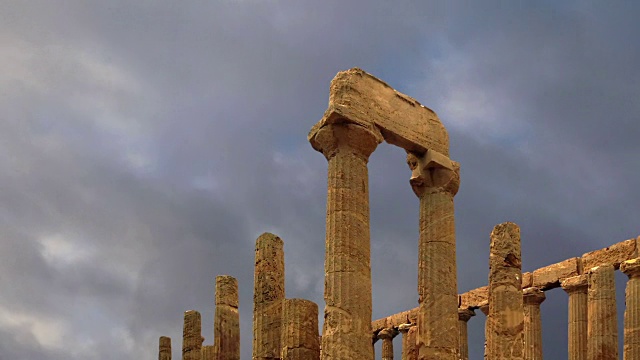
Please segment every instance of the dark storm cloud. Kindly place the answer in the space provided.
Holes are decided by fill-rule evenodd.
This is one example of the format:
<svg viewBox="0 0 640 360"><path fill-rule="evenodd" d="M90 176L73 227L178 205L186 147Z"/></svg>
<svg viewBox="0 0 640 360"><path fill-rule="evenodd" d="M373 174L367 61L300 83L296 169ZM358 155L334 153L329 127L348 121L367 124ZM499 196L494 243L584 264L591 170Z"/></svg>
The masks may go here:
<svg viewBox="0 0 640 360"><path fill-rule="evenodd" d="M511 219L522 227L524 270L530 270L637 235L639 151L639 76L634 69L640 55L636 5L584 3L497 4L425 3L382 4L343 2L214 1L206 4L163 2L35 2L2 4L0 37L6 45L2 50L0 148L0 222L3 236L0 240L0 308L0 357L34 359L82 358L97 359L154 358L159 335L172 336L175 356L180 352L182 311L193 308L202 311L207 344L212 340L213 281L216 274L229 274L239 278L243 359L250 355L253 243L261 231L273 231L285 240L288 296L309 298L322 306L326 160L306 143L306 133L326 109L329 82L336 72L358 65L437 111L450 132L452 157L462 163L462 184L456 203L460 292L486 284L489 234L494 224ZM416 306L418 200L410 190L404 151L382 144L370 161L374 319ZM564 294L552 294L545 305L545 357L564 357L562 338ZM482 356L481 314L476 320L472 357Z"/></svg>

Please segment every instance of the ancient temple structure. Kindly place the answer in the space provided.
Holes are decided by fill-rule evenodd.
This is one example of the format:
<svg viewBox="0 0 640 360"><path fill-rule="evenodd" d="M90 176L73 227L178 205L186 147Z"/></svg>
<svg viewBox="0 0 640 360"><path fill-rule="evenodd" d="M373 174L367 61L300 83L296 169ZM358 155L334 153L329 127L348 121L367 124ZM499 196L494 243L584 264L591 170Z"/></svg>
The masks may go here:
<svg viewBox="0 0 640 360"><path fill-rule="evenodd" d="M628 275L624 321L624 360L640 360L640 262L637 255L640 237L628 240L526 273L521 271L520 228L509 222L495 226L491 234L488 285L462 294L458 294L457 279L454 201L460 182L459 164L449 158L449 141L447 131L433 111L362 70L355 68L337 74L331 83L329 105L321 120L311 128L308 139L313 148L324 155L328 163L327 210L326 214L324 316L322 332L318 333L318 305L305 299L286 299L283 242L277 235L265 233L256 240L254 286L252 360L292 359L305 360L374 360L374 342L382 340L382 359L393 359L394 339L401 334L402 359L421 360L467 360L469 356L467 324L479 308L485 316L485 358L492 360L542 360L541 309L546 292L561 287L568 295L568 359L573 360L618 360L618 343L614 273L617 269ZM409 183L420 202L418 225L418 303L416 308L372 321L368 158L382 141L403 148L411 174ZM192 309L184 313L182 360L239 360L240 352L237 281L228 275L216 278L216 304L213 345L202 346L201 315ZM171 339L162 336L159 342L159 360L171 360Z"/></svg>

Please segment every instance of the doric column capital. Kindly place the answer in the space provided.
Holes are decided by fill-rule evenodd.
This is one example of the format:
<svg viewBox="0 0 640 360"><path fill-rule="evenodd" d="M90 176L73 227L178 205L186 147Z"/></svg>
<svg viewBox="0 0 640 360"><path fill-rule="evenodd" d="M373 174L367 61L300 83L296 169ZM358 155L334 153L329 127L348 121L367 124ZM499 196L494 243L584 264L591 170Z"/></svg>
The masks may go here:
<svg viewBox="0 0 640 360"><path fill-rule="evenodd" d="M467 322L469 321L471 317L475 316L475 313L473 309L465 308L458 308L458 319L461 321Z"/></svg>
<svg viewBox="0 0 640 360"><path fill-rule="evenodd" d="M588 288L588 279L586 274L582 274L584 275L579 275L567 278L561 281L561 285L565 292L570 294L576 292L581 292L586 293Z"/></svg>
<svg viewBox="0 0 640 360"><path fill-rule="evenodd" d="M539 305L546 299L546 295L543 291L536 287L530 287L523 290L523 300L524 304L533 305Z"/></svg>
<svg viewBox="0 0 640 360"><path fill-rule="evenodd" d="M626 274L629 278L633 278L640 277L640 258L636 258L636 259L629 260L621 263L620 267L620 271Z"/></svg>
<svg viewBox="0 0 640 360"><path fill-rule="evenodd" d="M352 152L363 159L367 160L378 144L382 142L383 138L380 132L375 126L367 127L358 124L348 123L336 123L323 126L310 135L310 141L313 148L322 153L328 160L335 156L340 149L345 149Z"/></svg>
<svg viewBox="0 0 640 360"><path fill-rule="evenodd" d="M419 197L425 194L439 192L448 192L454 195L458 192L460 181L460 164L439 153L429 149L424 155L419 155L414 153L408 152L407 157L407 163L412 172L410 183L415 194Z"/></svg>
<svg viewBox="0 0 640 360"><path fill-rule="evenodd" d="M388 339L392 339L396 336L398 335L398 330L397 330L394 328L387 328L380 330L378 333L378 338L383 340Z"/></svg>
<svg viewBox="0 0 640 360"><path fill-rule="evenodd" d="M398 331L403 334L403 336L413 327L416 325L409 323L405 323L407 324L402 324L398 326Z"/></svg>

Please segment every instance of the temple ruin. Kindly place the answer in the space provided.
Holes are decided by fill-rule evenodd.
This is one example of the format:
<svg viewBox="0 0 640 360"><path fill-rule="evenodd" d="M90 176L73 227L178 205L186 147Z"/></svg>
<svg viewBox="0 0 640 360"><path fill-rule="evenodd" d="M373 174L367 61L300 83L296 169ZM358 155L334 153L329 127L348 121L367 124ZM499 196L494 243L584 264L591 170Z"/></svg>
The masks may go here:
<svg viewBox="0 0 640 360"><path fill-rule="evenodd" d="M389 360L394 358L394 346L402 348L402 360L468 360L468 325L479 308L485 316L485 360L542 360L542 349L540 309L545 299L545 292L561 287L568 295L568 359L573 360L598 360L619 359L614 272L619 270L628 276L624 320L623 355L625 360L640 360L640 262L637 255L640 237L628 240L526 273L521 270L520 230L517 224L507 222L495 226L491 234L488 285L462 294L458 294L457 279L454 198L460 184L460 165L449 157L449 141L447 132L435 113L412 98L398 92L377 78L356 68L337 73L330 86L329 106L321 120L311 128L308 139L314 149L322 153L328 161L328 178L325 250L324 324L318 334L318 305L306 299L286 299L283 242L277 235L265 233L256 240L254 284L252 360L292 359L305 360L374 360L374 343L382 340L382 359ZM382 141L401 147L406 151L412 189L419 199L418 240L418 305L413 309L372 321L372 282L371 278L368 158ZM230 276L218 276L216 280L215 336L213 345L203 346L200 314L192 309L184 313L182 360L240 360L240 339L238 311L238 282ZM171 360L171 339L162 335L159 341L159 360ZM400 334L401 342L393 341Z"/></svg>

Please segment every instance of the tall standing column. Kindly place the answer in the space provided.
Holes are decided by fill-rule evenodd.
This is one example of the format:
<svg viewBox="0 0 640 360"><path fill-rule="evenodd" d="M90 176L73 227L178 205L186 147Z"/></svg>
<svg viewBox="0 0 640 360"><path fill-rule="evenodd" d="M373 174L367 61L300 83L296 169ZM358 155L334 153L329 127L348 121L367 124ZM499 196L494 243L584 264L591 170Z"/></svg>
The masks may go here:
<svg viewBox="0 0 640 360"><path fill-rule="evenodd" d="M322 152L328 161L328 187L326 229L325 282L324 298L326 303L322 337L322 360L353 359L372 360L371 329L372 303L370 257L369 187L367 163L370 155L382 140L379 130L373 126L369 128L351 123L337 123L326 125L312 132L310 138L314 148Z"/></svg>
<svg viewBox="0 0 640 360"><path fill-rule="evenodd" d="M624 335L623 360L629 360L640 359L640 259L633 259L622 263L619 269L629 277L627 284L625 297L626 305L624 316Z"/></svg>
<svg viewBox="0 0 640 360"><path fill-rule="evenodd" d="M445 156L430 150L421 156L410 152L406 158L412 173L410 183L414 192L420 198L418 285L419 304L417 345L420 359L428 359L457 360L459 348L458 337L458 299L456 265L456 243L453 199L459 188L460 181L458 164Z"/></svg>
<svg viewBox="0 0 640 360"><path fill-rule="evenodd" d="M485 357L490 360L512 360L523 359L523 332L524 324L523 295L521 287L521 257L520 228L514 223L506 222L495 226L491 234L489 281L489 312L486 322L486 346Z"/></svg>
<svg viewBox="0 0 640 360"><path fill-rule="evenodd" d="M393 360L394 356L393 344L393 340L398 333L398 331L392 328L388 328L381 330L378 334L378 338L382 340L382 360Z"/></svg>
<svg viewBox="0 0 640 360"><path fill-rule="evenodd" d="M469 360L468 343L468 328L467 324L471 317L475 316L474 310L466 308L458 308L458 319L459 341L459 345L460 347L459 352L461 360Z"/></svg>
<svg viewBox="0 0 640 360"><path fill-rule="evenodd" d="M238 302L238 282L234 277L226 275L216 277L215 302L214 339L214 348L215 360L240 360L240 338Z"/></svg>
<svg viewBox="0 0 640 360"><path fill-rule="evenodd" d="M159 354L158 359L161 360L171 360L172 353L171 352L171 337L161 336L159 339Z"/></svg>
<svg viewBox="0 0 640 360"><path fill-rule="evenodd" d="M270 233L264 233L256 239L255 259L254 290L253 333L253 350L252 359L257 360L269 360L280 359L281 345L281 335L282 305L285 298L285 277L283 242L278 236Z"/></svg>
<svg viewBox="0 0 640 360"><path fill-rule="evenodd" d="M203 340L201 332L201 316L199 312L193 310L185 311L184 318L183 334L182 355L182 360L201 360L201 349Z"/></svg>
<svg viewBox="0 0 640 360"><path fill-rule="evenodd" d="M281 360L319 360L320 356L320 348L318 334L318 306L314 302L303 299L285 299L283 307L282 338Z"/></svg>
<svg viewBox="0 0 640 360"><path fill-rule="evenodd" d="M561 283L562 287L568 295L568 360L587 360L587 340L588 326L587 317L588 313L587 304L587 295L588 283L587 275L579 275L565 279Z"/></svg>
<svg viewBox="0 0 640 360"><path fill-rule="evenodd" d="M399 332L402 333L402 360L417 360L416 341L416 327L412 324L403 324L398 327Z"/></svg>
<svg viewBox="0 0 640 360"><path fill-rule="evenodd" d="M540 309L541 303L547 298L544 292L538 288L534 287L530 287L523 291L524 317L524 360L543 360L542 343L542 327Z"/></svg>
<svg viewBox="0 0 640 360"><path fill-rule="evenodd" d="M618 355L617 317L614 270L615 270L613 265L605 265L596 267L588 271L588 345L587 360L618 360Z"/></svg>

